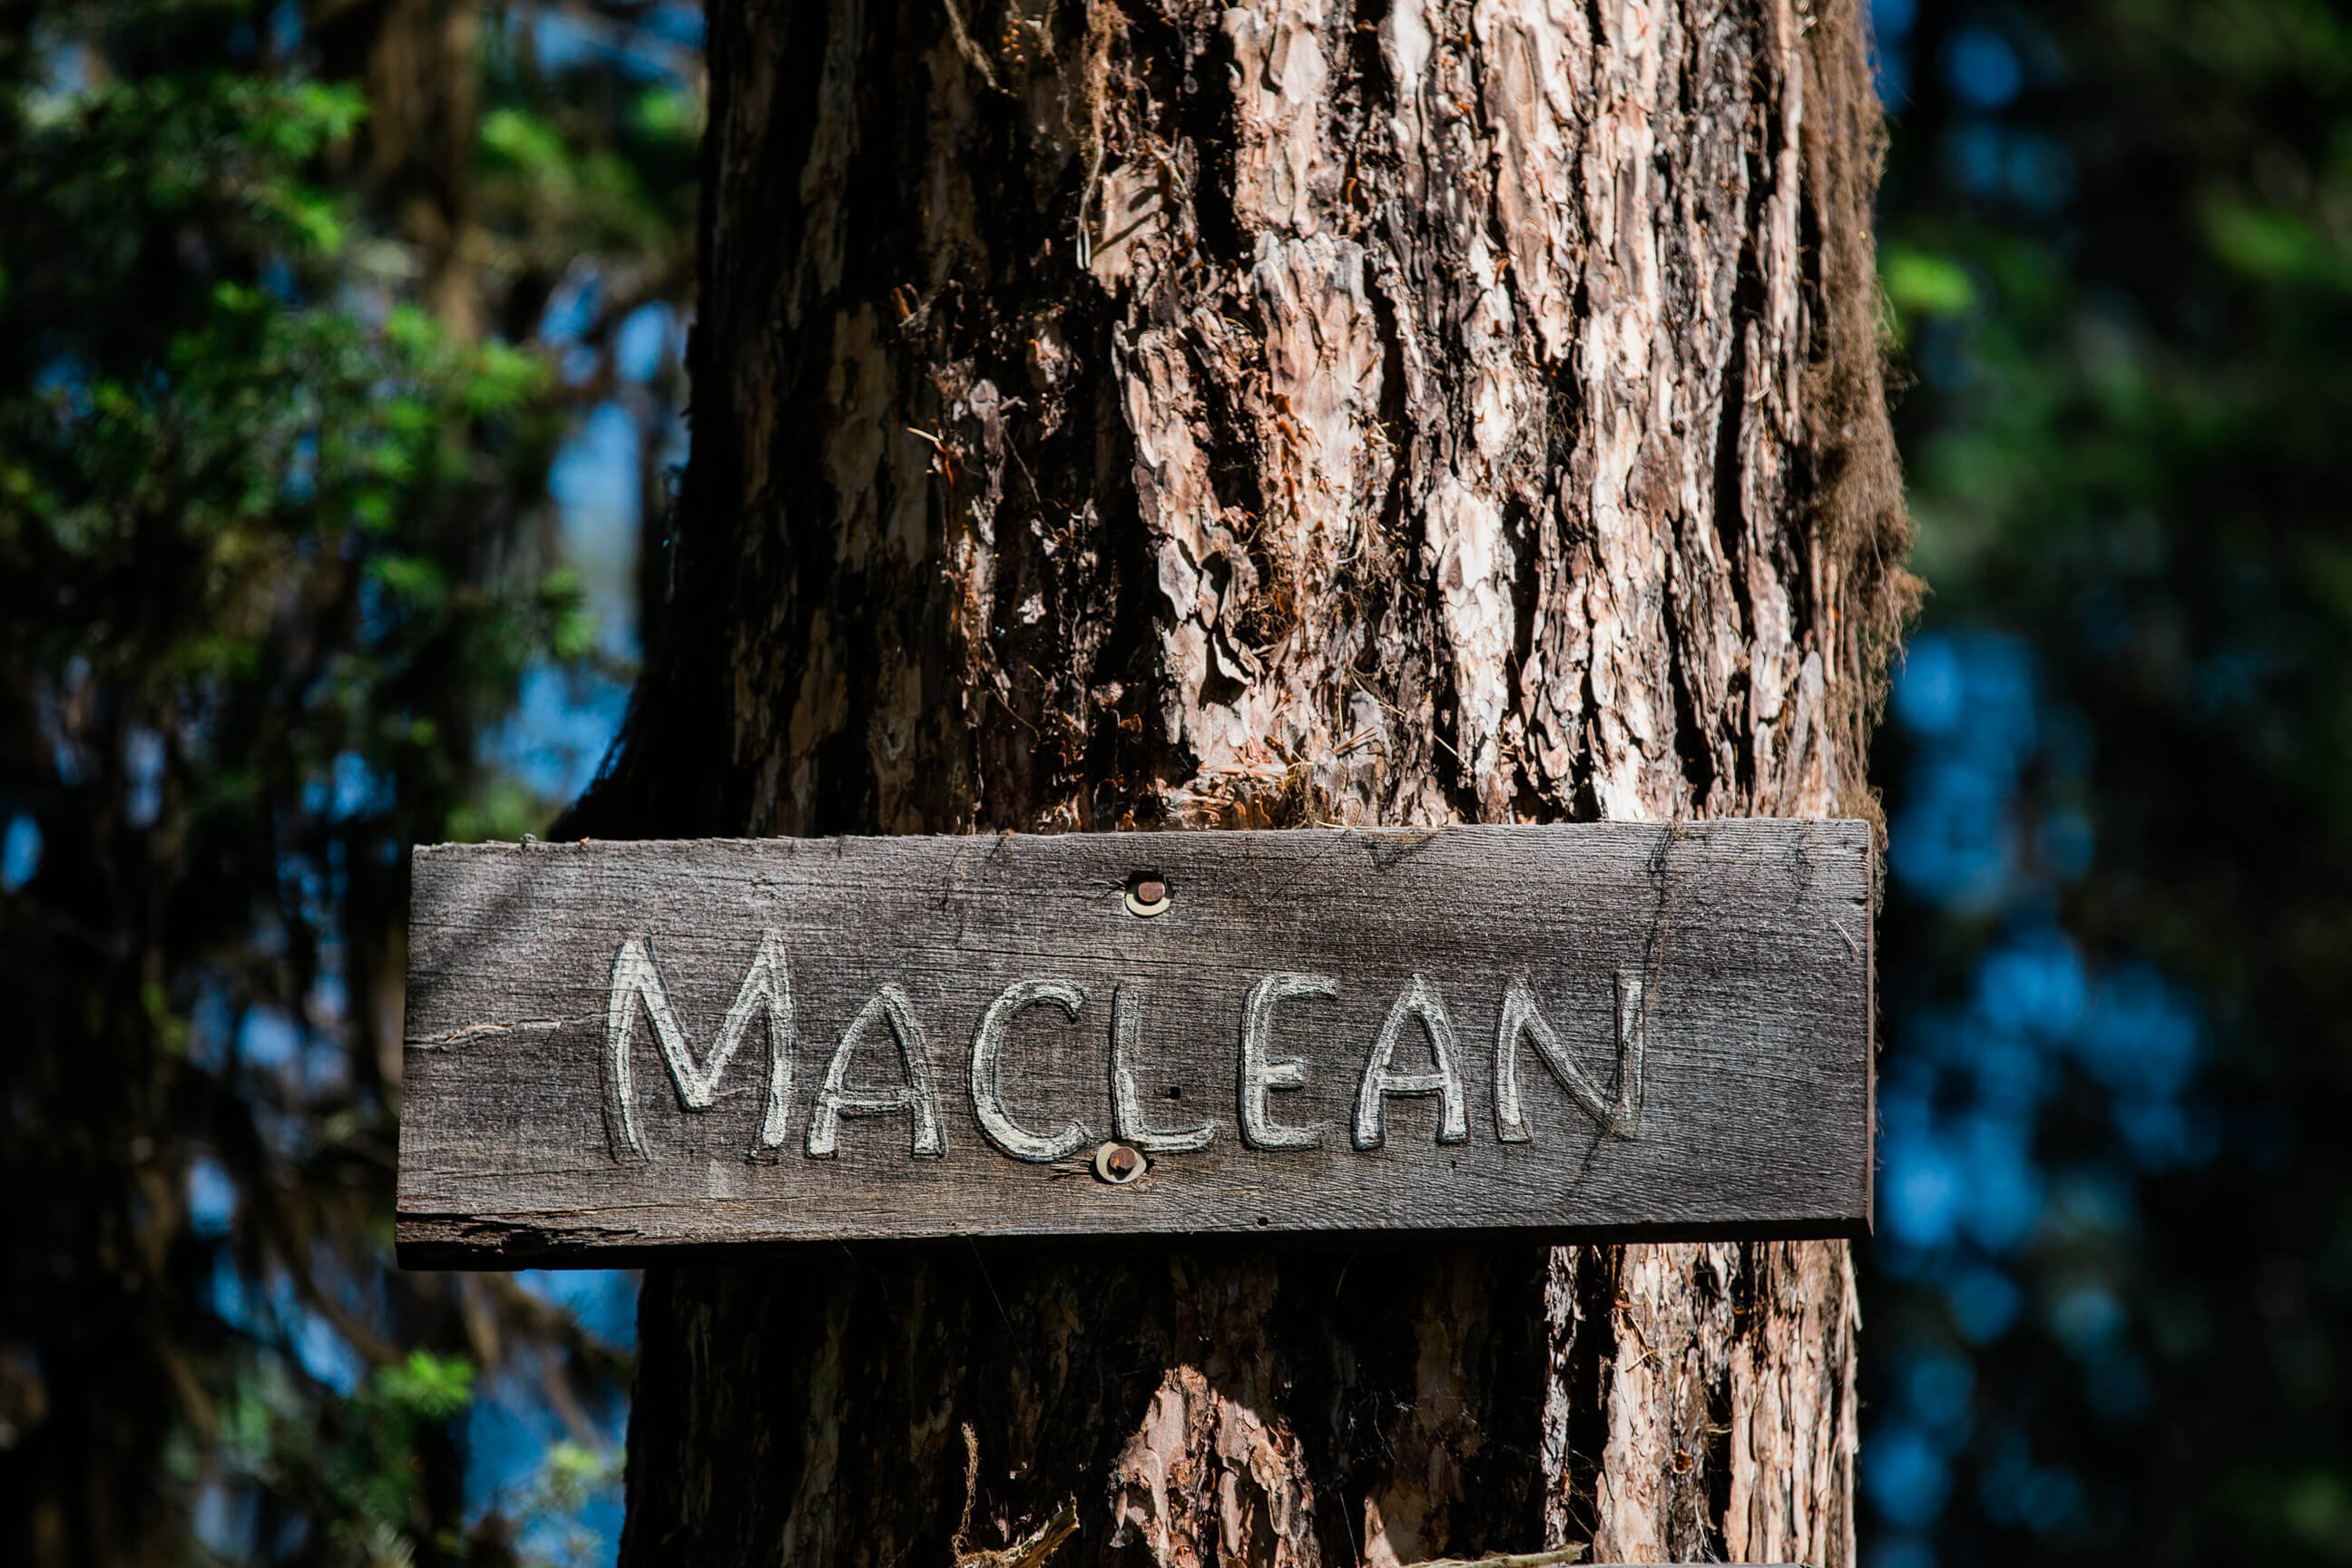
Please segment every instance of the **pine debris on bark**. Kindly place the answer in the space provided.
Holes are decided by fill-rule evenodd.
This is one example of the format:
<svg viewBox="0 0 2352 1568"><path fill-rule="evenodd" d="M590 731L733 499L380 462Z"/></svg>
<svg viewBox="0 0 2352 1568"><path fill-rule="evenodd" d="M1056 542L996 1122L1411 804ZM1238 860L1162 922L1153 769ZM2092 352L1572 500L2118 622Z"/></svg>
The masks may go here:
<svg viewBox="0 0 2352 1568"><path fill-rule="evenodd" d="M1541 1552L1517 1554L1495 1553L1475 1559L1441 1558L1410 1565L1406 1568L1549 1568L1553 1565L1580 1562L1587 1548L1579 1543Z"/></svg>
<svg viewBox="0 0 2352 1568"><path fill-rule="evenodd" d="M966 1493L962 1514L953 1543L955 1568L1041 1568L1055 1550L1078 1529L1079 1521L1075 1500L1066 1500L1052 1517L1019 1541L998 1550L974 1549L971 1543L971 1518L978 1494L979 1445L974 1426L967 1421L961 1427L966 1448L965 1484Z"/></svg>

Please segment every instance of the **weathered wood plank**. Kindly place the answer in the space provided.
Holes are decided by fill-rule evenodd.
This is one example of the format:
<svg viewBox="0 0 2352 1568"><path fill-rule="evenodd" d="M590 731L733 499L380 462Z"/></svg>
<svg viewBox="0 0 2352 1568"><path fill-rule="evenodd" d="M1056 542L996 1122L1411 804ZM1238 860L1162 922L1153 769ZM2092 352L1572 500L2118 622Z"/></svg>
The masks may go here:
<svg viewBox="0 0 2352 1568"><path fill-rule="evenodd" d="M612 1261L636 1248L746 1242L1135 1234L1463 1231L1587 1237L1857 1234L1871 1215L1873 837L1866 823L1751 820L1673 825L507 845L421 848L415 857L397 1235L404 1261L442 1265ZM1133 891L1147 878L1168 889L1156 914ZM1140 1147L1141 1162L1101 1151L1115 1137Z"/></svg>

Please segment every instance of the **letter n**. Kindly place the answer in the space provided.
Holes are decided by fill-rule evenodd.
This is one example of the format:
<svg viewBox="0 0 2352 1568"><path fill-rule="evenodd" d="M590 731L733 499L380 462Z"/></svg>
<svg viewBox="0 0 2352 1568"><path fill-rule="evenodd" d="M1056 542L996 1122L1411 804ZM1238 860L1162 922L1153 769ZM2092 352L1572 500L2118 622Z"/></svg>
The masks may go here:
<svg viewBox="0 0 2352 1568"><path fill-rule="evenodd" d="M1498 1141L1505 1142L1528 1142L1533 1135L1524 1117L1518 1067L1521 1039L1533 1043L1538 1058L1608 1137L1633 1141L1642 1137L1644 1058L1647 1021L1643 979L1637 971L1621 970L1617 975L1617 1041L1619 1066L1616 1099L1612 1104L1578 1064L1569 1044L1540 1013L1533 989L1524 978L1512 978L1507 986L1496 1047L1496 1118Z"/></svg>

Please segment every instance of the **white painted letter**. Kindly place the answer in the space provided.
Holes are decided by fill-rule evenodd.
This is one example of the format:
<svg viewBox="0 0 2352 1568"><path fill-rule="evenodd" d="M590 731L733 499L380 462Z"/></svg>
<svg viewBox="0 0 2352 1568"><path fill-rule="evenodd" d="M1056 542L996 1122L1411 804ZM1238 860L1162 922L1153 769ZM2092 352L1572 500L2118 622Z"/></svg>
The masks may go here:
<svg viewBox="0 0 2352 1568"><path fill-rule="evenodd" d="M842 1115L867 1116L912 1110L911 1153L936 1157L944 1153L944 1146L937 1099L924 1037L903 990L886 983L852 1021L832 1058L815 1103L806 1149L812 1157L834 1157L839 1120ZM885 1089L850 1089L845 1085L856 1046L866 1030L878 1021L886 1022L900 1054L906 1082Z"/></svg>
<svg viewBox="0 0 2352 1568"><path fill-rule="evenodd" d="M1643 984L1638 971L1621 970L1616 976L1619 1076L1617 1098L1612 1107L1577 1064L1561 1037L1540 1015L1531 988L1524 979L1514 978L1507 987L1496 1046L1496 1120L1498 1139L1507 1142L1528 1142L1532 1135L1524 1119L1517 1072L1518 1043L1523 1035L1533 1039L1538 1055L1560 1084L1609 1136L1631 1141L1641 1136L1644 1045Z"/></svg>
<svg viewBox="0 0 2352 1568"><path fill-rule="evenodd" d="M761 1144L772 1149L784 1142L789 1113L793 1012L788 971L780 932L766 931L723 1024L718 1042L706 1064L695 1064L644 936L625 938L614 961L608 1007L607 1057L624 1146L637 1159L650 1158L637 1124L634 1104L631 1046L637 1004L642 1000L682 1106L690 1111L707 1110L714 1102L718 1084L756 1015L765 1010L770 1061L769 1081Z"/></svg>
<svg viewBox="0 0 2352 1568"><path fill-rule="evenodd" d="M1006 988L986 1011L973 1040L970 1087L975 1112L984 1134L1003 1152L1024 1161L1045 1163L1066 1158L1085 1145L1090 1136L1083 1125L1073 1121L1056 1137L1049 1138L1027 1131L1013 1121L1003 1107L1001 1084L1001 1058L1005 1034L1014 1016L1025 1007L1043 1002L1057 1003L1074 1021L1088 997L1084 988L1051 981L1020 981Z"/></svg>
<svg viewBox="0 0 2352 1568"><path fill-rule="evenodd" d="M1390 1012L1367 1065L1359 1093L1353 1128L1354 1147L1366 1152L1382 1147L1385 1139L1384 1101L1391 1095L1419 1096L1435 1094L1442 1097L1437 1143L1450 1144L1466 1142L1466 1115L1454 1028L1439 997L1422 975L1416 973ZM1404 1073L1392 1070L1393 1053L1407 1018L1420 1016L1435 1062L1433 1072Z"/></svg>
<svg viewBox="0 0 2352 1568"><path fill-rule="evenodd" d="M1253 987L1245 1005L1241 1050L1238 1120L1244 1142L1259 1149L1308 1148L1320 1144L1320 1129L1276 1124L1268 1112L1268 1090L1300 1089L1305 1084L1305 1064L1297 1058L1271 1059L1268 1056L1274 1011L1279 1001L1298 996L1337 997L1334 980L1312 974L1285 973L1266 976Z"/></svg>
<svg viewBox="0 0 2352 1568"><path fill-rule="evenodd" d="M1178 1131L1156 1131L1148 1130L1131 1063L1139 1045L1141 1005L1134 984L1120 984L1114 992L1111 1078L1115 1136L1148 1152L1191 1152L1205 1147L1214 1136L1214 1125L1205 1122Z"/></svg>

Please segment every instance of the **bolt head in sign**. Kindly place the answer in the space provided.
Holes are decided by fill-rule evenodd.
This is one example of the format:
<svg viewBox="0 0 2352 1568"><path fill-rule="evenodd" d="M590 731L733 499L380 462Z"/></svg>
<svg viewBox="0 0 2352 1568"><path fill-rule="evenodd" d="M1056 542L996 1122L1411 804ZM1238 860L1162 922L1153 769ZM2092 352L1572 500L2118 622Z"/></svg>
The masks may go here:
<svg viewBox="0 0 2352 1568"><path fill-rule="evenodd" d="M1102 1143L1097 1150L1094 1163L1096 1173L1101 1180L1116 1184L1127 1184L1138 1180L1145 1173L1147 1163L1142 1154L1131 1145L1115 1142Z"/></svg>

